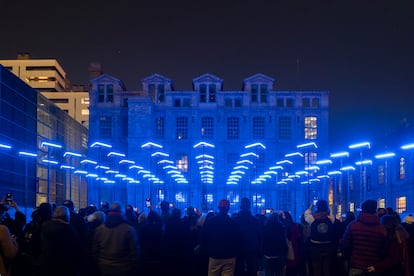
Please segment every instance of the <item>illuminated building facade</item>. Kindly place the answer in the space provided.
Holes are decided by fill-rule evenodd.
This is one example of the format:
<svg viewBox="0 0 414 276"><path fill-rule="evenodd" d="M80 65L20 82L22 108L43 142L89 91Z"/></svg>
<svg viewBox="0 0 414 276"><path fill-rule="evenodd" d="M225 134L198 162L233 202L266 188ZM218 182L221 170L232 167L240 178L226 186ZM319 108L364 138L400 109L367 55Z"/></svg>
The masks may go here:
<svg viewBox="0 0 414 276"><path fill-rule="evenodd" d="M142 80L142 91L127 91L121 80L106 74L91 79L90 102L90 125L89 136L90 144L99 141L111 147L92 147L87 155L105 167L116 168L115 172L102 170L99 175L104 181L90 180L91 191L88 198L91 202L119 200L144 208L145 198L151 198L152 204L157 205L164 199L183 209L190 205L205 210L214 209L221 198L228 198L236 211L241 197L251 198L253 211L268 208L305 210L312 199L329 195L327 187L320 184L308 185L303 184L313 173L288 179L288 175L316 161L318 154L326 154L329 148L328 139L328 91L274 91L275 80L262 74L256 74L244 80L241 90L223 90L223 79L210 74L205 74L192 80L193 90L174 90L173 81L156 73ZM302 152L297 156L293 156L279 167L275 162L282 162L287 152ZM106 181L108 174L119 174L115 181ZM298 149L298 142L306 146Z"/></svg>
<svg viewBox="0 0 414 276"><path fill-rule="evenodd" d="M68 114L13 74L7 69L0 65L0 161L0 193L12 193L19 207L30 210L42 202L62 203L64 199L71 198L77 207L86 205L87 189L83 178L73 176L73 172L66 165L77 165L81 161L70 157L65 151L71 151L79 153L80 157L86 155L88 139L88 130L72 118Z"/></svg>

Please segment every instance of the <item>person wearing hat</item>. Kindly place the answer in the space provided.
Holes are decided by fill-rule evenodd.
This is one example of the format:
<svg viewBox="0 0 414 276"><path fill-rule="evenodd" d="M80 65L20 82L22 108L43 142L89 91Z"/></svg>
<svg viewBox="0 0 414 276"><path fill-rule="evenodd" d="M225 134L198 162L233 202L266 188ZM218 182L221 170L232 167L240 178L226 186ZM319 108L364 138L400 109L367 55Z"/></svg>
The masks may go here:
<svg viewBox="0 0 414 276"><path fill-rule="evenodd" d="M368 271L368 267L381 261L384 253L387 232L384 226L380 224L380 220L377 214L377 204L376 200L365 200L361 206L361 211L356 220L349 224L343 236L342 241L345 257L350 258L350 262L349 275L364 275Z"/></svg>
<svg viewBox="0 0 414 276"><path fill-rule="evenodd" d="M240 236L240 231L238 225L229 217L228 212L230 208L230 202L226 199L221 199L218 205L219 213L207 220L203 226L201 233L201 242L200 247L207 252L209 258L208 269L208 276L232 276L235 272L236 259L240 246L241 241Z"/></svg>

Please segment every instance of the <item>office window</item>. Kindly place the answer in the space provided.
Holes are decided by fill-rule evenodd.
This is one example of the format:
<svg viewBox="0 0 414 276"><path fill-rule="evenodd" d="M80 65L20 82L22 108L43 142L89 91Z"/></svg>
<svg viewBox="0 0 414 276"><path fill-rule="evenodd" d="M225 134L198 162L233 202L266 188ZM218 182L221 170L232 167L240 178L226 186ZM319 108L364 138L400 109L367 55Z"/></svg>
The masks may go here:
<svg viewBox="0 0 414 276"><path fill-rule="evenodd" d="M69 103L69 99L67 98L60 98L56 99L48 99L55 103Z"/></svg>
<svg viewBox="0 0 414 276"><path fill-rule="evenodd" d="M81 103L84 104L89 105L90 101L90 99L88 98L81 98Z"/></svg>
<svg viewBox="0 0 414 276"><path fill-rule="evenodd" d="M378 184L384 184L385 182L385 174L384 165L379 165L378 168Z"/></svg>
<svg viewBox="0 0 414 276"><path fill-rule="evenodd" d="M266 103L267 101L268 90L268 86L265 84L261 84L260 87L260 102L262 103Z"/></svg>
<svg viewBox="0 0 414 276"><path fill-rule="evenodd" d="M214 137L214 118L212 117L202 117L201 120L201 134L202 138L211 139L215 138Z"/></svg>
<svg viewBox="0 0 414 276"><path fill-rule="evenodd" d="M304 156L305 165L312 165L316 164L317 158L317 153L315 152L306 152L305 151Z"/></svg>
<svg viewBox="0 0 414 276"><path fill-rule="evenodd" d="M290 140L292 135L292 122L291 117L284 116L280 116L278 122L279 120L279 131L278 136L280 140Z"/></svg>
<svg viewBox="0 0 414 276"><path fill-rule="evenodd" d="M384 198L380 198L379 200L378 198L378 208L386 208L385 201L385 199Z"/></svg>
<svg viewBox="0 0 414 276"><path fill-rule="evenodd" d="M256 84L252 84L251 87L251 102L255 103L258 102L258 85Z"/></svg>
<svg viewBox="0 0 414 276"><path fill-rule="evenodd" d="M309 108L310 106L310 99L308 98L303 98L302 101L302 107L305 108Z"/></svg>
<svg viewBox="0 0 414 276"><path fill-rule="evenodd" d="M227 118L227 139L231 140L235 140L239 139L239 118L237 117L231 117Z"/></svg>
<svg viewBox="0 0 414 276"><path fill-rule="evenodd" d="M305 117L304 136L305 139L317 139L317 117L311 116L307 117Z"/></svg>
<svg viewBox="0 0 414 276"><path fill-rule="evenodd" d="M186 117L177 117L176 120L176 139L179 140L188 139L188 118Z"/></svg>
<svg viewBox="0 0 414 276"><path fill-rule="evenodd" d="M188 155L182 153L178 153L180 154L177 154L176 163L176 167L177 167L179 171L183 172L187 172L188 170Z"/></svg>
<svg viewBox="0 0 414 276"><path fill-rule="evenodd" d="M180 107L181 105L181 99L174 99L174 107Z"/></svg>
<svg viewBox="0 0 414 276"><path fill-rule="evenodd" d="M314 108L319 108L319 98L312 98L312 102L311 107Z"/></svg>
<svg viewBox="0 0 414 276"><path fill-rule="evenodd" d="M82 109L81 112L82 115L89 115L89 109Z"/></svg>
<svg viewBox="0 0 414 276"><path fill-rule="evenodd" d="M112 117L106 116L101 116L99 120L99 134L100 138L111 138L112 136Z"/></svg>
<svg viewBox="0 0 414 276"><path fill-rule="evenodd" d="M164 138L165 126L165 122L164 117L159 117L157 118L156 119L156 133L155 133L157 138Z"/></svg>
<svg viewBox="0 0 414 276"><path fill-rule="evenodd" d="M207 102L207 89L206 84L200 84L200 102L204 103Z"/></svg>
<svg viewBox="0 0 414 276"><path fill-rule="evenodd" d="M402 156L399 160L399 179L401 180L406 178L405 162L405 158L403 157Z"/></svg>
<svg viewBox="0 0 414 276"><path fill-rule="evenodd" d="M406 211L406 197L404 196L400 197L399 196L396 200L396 209L397 213L401 214L402 213Z"/></svg>
<svg viewBox="0 0 414 276"><path fill-rule="evenodd" d="M253 117L253 139L264 139L265 133L265 118L263 117Z"/></svg>

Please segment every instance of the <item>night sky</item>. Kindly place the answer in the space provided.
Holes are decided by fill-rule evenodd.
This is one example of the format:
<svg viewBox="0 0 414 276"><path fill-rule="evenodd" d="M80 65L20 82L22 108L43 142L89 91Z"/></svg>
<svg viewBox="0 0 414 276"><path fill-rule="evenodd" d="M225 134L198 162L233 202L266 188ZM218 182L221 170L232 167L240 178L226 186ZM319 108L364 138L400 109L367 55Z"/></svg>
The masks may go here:
<svg viewBox="0 0 414 276"><path fill-rule="evenodd" d="M33 58L55 58L60 62L73 84L88 84L88 66L90 62L101 62L105 72L124 81L129 90L141 90L141 79L154 73L159 73L173 80L175 90L192 89L192 79L206 73L211 73L223 79L225 91L241 89L243 79L257 73L262 73L276 79L275 90L330 90L330 125L331 141L347 145L359 139L378 139L391 136L400 128L401 120L406 117L409 123L414 124L414 5L414 1L298 1L255 0L168 1L140 0L130 1L120 0L111 2L90 0L56 1L25 1L4 0L0 5L0 59L15 59L18 52L30 52Z"/></svg>

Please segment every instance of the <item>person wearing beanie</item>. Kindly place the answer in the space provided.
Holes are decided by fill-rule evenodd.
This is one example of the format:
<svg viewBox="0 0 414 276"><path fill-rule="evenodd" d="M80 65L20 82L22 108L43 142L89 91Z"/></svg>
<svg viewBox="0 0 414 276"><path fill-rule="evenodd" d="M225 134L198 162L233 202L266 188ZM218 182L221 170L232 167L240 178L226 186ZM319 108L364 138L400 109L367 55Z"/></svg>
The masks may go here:
<svg viewBox="0 0 414 276"><path fill-rule="evenodd" d="M343 249L345 256L350 259L350 268L349 275L366 275L363 273L367 272L369 266L370 266L381 261L383 256L383 252L385 252L386 232L384 225L381 225L378 215L376 214L377 206L377 202L374 200L365 200L361 206L361 211L356 220L349 224L342 238Z"/></svg>
<svg viewBox="0 0 414 276"><path fill-rule="evenodd" d="M238 225L229 217L228 212L230 208L230 202L226 199L221 199L218 205L219 213L207 220L203 226L201 234L200 250L205 250L209 258L208 269L208 275L234 275L235 271L236 259L239 249L241 241L240 236L240 231Z"/></svg>

